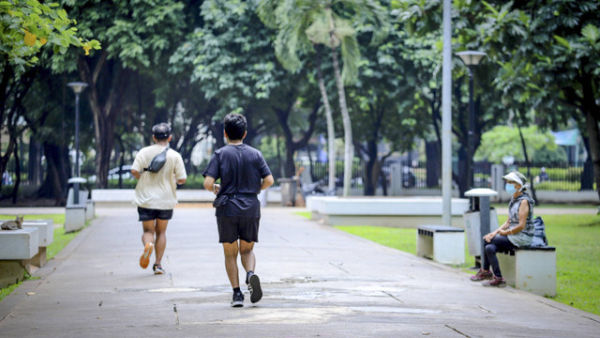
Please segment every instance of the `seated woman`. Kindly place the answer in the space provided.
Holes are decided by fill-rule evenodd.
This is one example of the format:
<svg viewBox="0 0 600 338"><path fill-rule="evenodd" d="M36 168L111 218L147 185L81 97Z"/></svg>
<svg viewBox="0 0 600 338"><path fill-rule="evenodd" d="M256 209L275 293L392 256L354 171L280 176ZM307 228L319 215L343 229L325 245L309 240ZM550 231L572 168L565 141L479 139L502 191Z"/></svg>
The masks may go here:
<svg viewBox="0 0 600 338"><path fill-rule="evenodd" d="M497 252L505 252L517 247L530 246L534 233L534 226L532 220L534 201L525 191L527 188L525 176L517 171L513 171L503 177L506 182L505 189L512 197L508 205L509 216L507 221L495 231L488 234L483 237L487 243L485 246L485 258L483 268L475 275L471 277L472 281L490 280L483 283L484 286L504 287L506 283L501 273L496 255ZM489 270L491 265L493 273Z"/></svg>

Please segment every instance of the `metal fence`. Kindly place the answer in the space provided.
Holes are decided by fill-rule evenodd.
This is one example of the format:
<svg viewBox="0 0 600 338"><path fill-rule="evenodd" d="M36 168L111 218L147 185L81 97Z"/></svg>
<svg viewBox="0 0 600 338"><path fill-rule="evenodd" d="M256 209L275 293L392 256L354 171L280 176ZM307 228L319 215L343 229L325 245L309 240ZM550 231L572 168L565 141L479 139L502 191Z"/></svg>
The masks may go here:
<svg viewBox="0 0 600 338"><path fill-rule="evenodd" d="M561 191L572 191L595 190L592 164L588 162L576 162L574 163L530 163L529 175L536 190ZM428 166L426 162L416 162L409 163L405 162L395 162L401 166L401 178L403 188L412 189L441 189L441 172L436 162ZM491 168L494 163L486 162L474 162L474 187L492 188ZM326 185L328 177L328 164L316 162L311 165L304 163L305 170L310 171L313 182L320 181ZM352 177L351 188L364 188L365 162L354 160ZM391 185L391 167L394 161L384 164L377 186L381 187L385 181L389 189ZM336 161L336 186L341 187L343 180L343 161ZM517 170L527 176L527 164L519 162L511 165L505 171ZM458 164L455 160L453 167L454 175L461 175L458 169Z"/></svg>

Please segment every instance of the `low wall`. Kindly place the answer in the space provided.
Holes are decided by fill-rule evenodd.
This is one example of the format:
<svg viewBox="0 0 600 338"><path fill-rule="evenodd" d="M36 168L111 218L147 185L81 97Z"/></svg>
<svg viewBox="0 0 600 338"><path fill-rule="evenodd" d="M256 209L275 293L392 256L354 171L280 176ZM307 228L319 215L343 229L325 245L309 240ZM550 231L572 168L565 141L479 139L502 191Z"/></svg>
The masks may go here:
<svg viewBox="0 0 600 338"><path fill-rule="evenodd" d="M135 194L135 189L96 189L92 191L92 200L99 206L105 207L110 206L133 206L133 202ZM214 193L208 191L203 189L178 189L176 193L179 203L212 203L215 197ZM273 204L281 202L281 192L277 189L269 189L266 194L268 203Z"/></svg>
<svg viewBox="0 0 600 338"><path fill-rule="evenodd" d="M397 197L350 197L346 198L334 197L323 197L309 196L307 200L307 209L311 211L313 218L330 225L369 225L413 228L425 224L442 224L442 197L413 197L409 198ZM462 215L468 208L469 200L454 198L452 202L452 225L463 227Z"/></svg>

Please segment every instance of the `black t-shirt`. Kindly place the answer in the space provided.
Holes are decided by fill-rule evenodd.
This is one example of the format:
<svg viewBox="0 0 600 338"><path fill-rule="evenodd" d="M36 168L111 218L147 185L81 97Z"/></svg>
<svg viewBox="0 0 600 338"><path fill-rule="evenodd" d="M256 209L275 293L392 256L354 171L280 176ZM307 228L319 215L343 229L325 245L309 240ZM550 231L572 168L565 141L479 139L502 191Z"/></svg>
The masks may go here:
<svg viewBox="0 0 600 338"><path fill-rule="evenodd" d="M225 205L216 209L216 216L235 216L260 217L260 204L257 197L262 183L262 179L272 174L260 151L250 146L243 144L238 145L227 145L217 150L212 157L207 167L203 173L203 177L212 176L215 180L221 178L221 187L217 196L226 195L230 198Z"/></svg>

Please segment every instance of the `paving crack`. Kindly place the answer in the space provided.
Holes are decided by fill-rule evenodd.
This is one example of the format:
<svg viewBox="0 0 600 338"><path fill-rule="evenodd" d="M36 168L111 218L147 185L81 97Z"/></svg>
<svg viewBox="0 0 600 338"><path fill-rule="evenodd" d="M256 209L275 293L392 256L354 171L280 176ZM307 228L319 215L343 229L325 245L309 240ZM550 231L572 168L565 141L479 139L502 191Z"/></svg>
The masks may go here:
<svg viewBox="0 0 600 338"><path fill-rule="evenodd" d="M470 338L470 336L451 326L447 324L445 324L446 327L465 337L469 337Z"/></svg>
<svg viewBox="0 0 600 338"><path fill-rule="evenodd" d="M176 322L176 326L179 330L180 328L180 323L179 316L177 308L177 305L175 304L173 304L173 310L175 314Z"/></svg>
<svg viewBox="0 0 600 338"><path fill-rule="evenodd" d="M404 302L400 299L392 294L386 291L381 291L385 294L402 304L404 304Z"/></svg>
<svg viewBox="0 0 600 338"><path fill-rule="evenodd" d="M538 300L538 302L545 305L553 308L558 310L562 312L566 312L567 311L558 307L545 302L541 301Z"/></svg>
<svg viewBox="0 0 600 338"><path fill-rule="evenodd" d="M597 323L600 323L600 321L598 321L598 320L588 316L583 315L585 316L582 317L593 321Z"/></svg>
<svg viewBox="0 0 600 338"><path fill-rule="evenodd" d="M486 308L481 305L478 305L479 308L483 311L488 313L492 313L492 311Z"/></svg>
<svg viewBox="0 0 600 338"><path fill-rule="evenodd" d="M347 270L343 268L342 267L343 263L335 263L330 261L329 264L337 268L343 272L347 274L349 274L351 273Z"/></svg>

